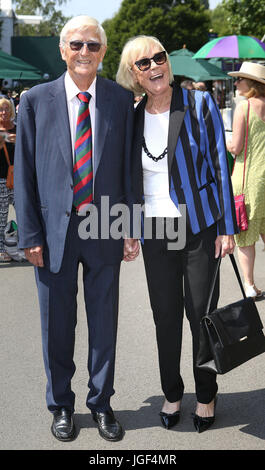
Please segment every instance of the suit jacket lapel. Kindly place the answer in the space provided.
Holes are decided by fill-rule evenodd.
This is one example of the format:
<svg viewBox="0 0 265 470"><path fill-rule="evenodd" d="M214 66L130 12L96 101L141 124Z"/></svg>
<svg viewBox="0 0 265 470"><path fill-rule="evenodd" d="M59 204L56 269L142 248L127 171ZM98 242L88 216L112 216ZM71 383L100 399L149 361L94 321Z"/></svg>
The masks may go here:
<svg viewBox="0 0 265 470"><path fill-rule="evenodd" d="M147 100L147 96L145 96L140 102L137 106L135 113L135 122L134 137L133 141L135 146L135 149L133 153L135 156L133 160L133 174L134 186L137 197L141 201L144 190L143 183L142 155L142 145L144 130L144 118L145 108Z"/></svg>
<svg viewBox="0 0 265 470"><path fill-rule="evenodd" d="M173 91L170 112L169 128L168 137L168 166L169 186L170 189L171 174L171 170L172 164L175 154L177 143L181 128L188 106L184 106L183 99L183 93L181 88L174 83L173 84Z"/></svg>
<svg viewBox="0 0 265 470"><path fill-rule="evenodd" d="M72 173L73 166L72 147L70 128L69 122L68 111L65 88L64 83L64 75L54 82L54 86L51 92L51 96L52 104L51 102L52 111L57 118L56 121L56 128L57 142L60 149L63 157L67 166Z"/></svg>
<svg viewBox="0 0 265 470"><path fill-rule="evenodd" d="M96 85L96 101L95 124L94 149L93 153L94 157L93 163L94 165L94 177L100 162L104 146L105 140L107 133L111 120L110 116L111 114L111 106L112 96L108 91L103 79L98 75Z"/></svg>

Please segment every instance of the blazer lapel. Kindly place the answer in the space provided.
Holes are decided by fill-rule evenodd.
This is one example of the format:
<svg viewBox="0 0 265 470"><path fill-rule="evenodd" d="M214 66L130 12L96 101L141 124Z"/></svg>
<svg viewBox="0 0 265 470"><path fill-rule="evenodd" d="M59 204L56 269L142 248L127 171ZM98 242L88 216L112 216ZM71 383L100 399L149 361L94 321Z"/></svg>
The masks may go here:
<svg viewBox="0 0 265 470"><path fill-rule="evenodd" d="M133 144L134 142L135 148L133 154L134 154L133 163L133 184L135 189L135 193L140 202L142 200L142 196L144 191L143 182L142 156L142 145L144 130L144 116L145 108L147 100L147 96L145 96L136 107L134 123L135 123Z"/></svg>
<svg viewBox="0 0 265 470"><path fill-rule="evenodd" d="M188 106L184 106L182 89L173 82L173 91L170 112L169 128L168 137L168 167L169 187L170 189L171 174L171 170L172 164L175 154L177 143L181 128Z"/></svg>
<svg viewBox="0 0 265 470"><path fill-rule="evenodd" d="M56 121L56 128L57 142L60 149L63 157L67 166L72 174L73 165L72 148L70 128L69 122L68 111L65 88L64 83L64 74L54 83L54 87L51 93L51 99L52 101L51 106L53 110L54 115L57 116Z"/></svg>
<svg viewBox="0 0 265 470"><path fill-rule="evenodd" d="M95 124L95 128L94 149L93 153L94 157L93 161L94 167L94 177L96 174L96 172L100 163L104 146L105 140L107 133L111 120L111 106L112 96L108 91L104 81L99 75L96 83L96 101Z"/></svg>

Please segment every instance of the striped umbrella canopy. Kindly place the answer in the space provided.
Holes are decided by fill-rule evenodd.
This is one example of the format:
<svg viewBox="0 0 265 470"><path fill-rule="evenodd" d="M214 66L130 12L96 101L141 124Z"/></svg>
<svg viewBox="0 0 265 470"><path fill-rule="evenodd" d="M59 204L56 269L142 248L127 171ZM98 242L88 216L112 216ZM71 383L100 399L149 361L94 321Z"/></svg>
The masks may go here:
<svg viewBox="0 0 265 470"><path fill-rule="evenodd" d="M232 36L227 36L216 38L212 40L207 43L200 49L194 54L193 59L206 59L220 57L224 58L255 59L265 59L265 44L257 38L249 36L237 35L230 35Z"/></svg>

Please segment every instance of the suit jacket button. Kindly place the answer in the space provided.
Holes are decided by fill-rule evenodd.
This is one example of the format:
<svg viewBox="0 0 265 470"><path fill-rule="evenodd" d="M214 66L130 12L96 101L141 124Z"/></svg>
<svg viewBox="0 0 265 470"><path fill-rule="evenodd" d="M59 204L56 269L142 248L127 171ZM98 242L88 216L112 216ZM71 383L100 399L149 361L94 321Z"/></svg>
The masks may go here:
<svg viewBox="0 0 265 470"><path fill-rule="evenodd" d="M66 211L66 216L69 217L70 217L70 212L68 211Z"/></svg>
<svg viewBox="0 0 265 470"><path fill-rule="evenodd" d="M74 186L73 185L72 183L70 186L72 190Z"/></svg>

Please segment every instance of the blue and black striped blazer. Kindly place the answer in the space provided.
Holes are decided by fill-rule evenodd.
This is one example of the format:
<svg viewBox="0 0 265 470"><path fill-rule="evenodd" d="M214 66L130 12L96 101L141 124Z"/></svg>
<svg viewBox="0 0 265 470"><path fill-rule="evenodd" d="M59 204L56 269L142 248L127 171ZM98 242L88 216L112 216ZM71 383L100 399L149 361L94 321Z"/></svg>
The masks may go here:
<svg viewBox="0 0 265 470"><path fill-rule="evenodd" d="M169 194L175 205L186 204L188 221L194 235L217 222L218 234L233 234L238 232L236 220L233 194L227 158L223 122L218 108L210 93L183 89L173 82L173 91L170 112L168 143ZM138 203L143 203L143 174L141 158L142 152L142 141L144 125L144 112L147 99L146 96L135 109L134 149L133 153L132 170L133 191Z"/></svg>

